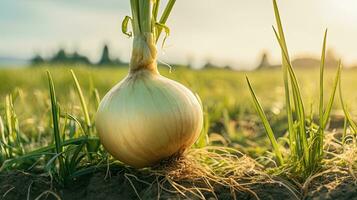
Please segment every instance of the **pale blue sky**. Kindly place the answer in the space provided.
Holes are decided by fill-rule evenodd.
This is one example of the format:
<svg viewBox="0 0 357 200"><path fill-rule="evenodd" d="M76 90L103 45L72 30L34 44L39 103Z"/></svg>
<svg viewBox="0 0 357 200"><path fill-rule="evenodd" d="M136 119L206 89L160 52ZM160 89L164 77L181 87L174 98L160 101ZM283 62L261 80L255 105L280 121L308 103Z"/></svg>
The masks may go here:
<svg viewBox="0 0 357 200"><path fill-rule="evenodd" d="M119 56L127 61L130 55L131 40L121 33L121 22L124 16L130 14L129 0L4 0L0 0L0 56L28 58L37 52L45 56L51 55L60 47L64 47L70 51L77 50L89 56L94 61L98 59L99 53L104 42L110 45L112 56ZM177 0L176 6L168 23L172 33L168 40L165 48L160 50L160 60L168 62L178 62L185 63L190 56L198 66L208 59L220 65L230 64L237 67L250 68L257 64L257 59L263 50L269 51L272 58L275 62L279 61L279 49L271 28L274 23L272 4L270 0ZM347 64L357 63L357 0L281 0L278 1L286 31L288 43L292 55L297 56L308 54L319 56L321 49L322 38L325 27L329 27L329 38L328 43Z"/></svg>

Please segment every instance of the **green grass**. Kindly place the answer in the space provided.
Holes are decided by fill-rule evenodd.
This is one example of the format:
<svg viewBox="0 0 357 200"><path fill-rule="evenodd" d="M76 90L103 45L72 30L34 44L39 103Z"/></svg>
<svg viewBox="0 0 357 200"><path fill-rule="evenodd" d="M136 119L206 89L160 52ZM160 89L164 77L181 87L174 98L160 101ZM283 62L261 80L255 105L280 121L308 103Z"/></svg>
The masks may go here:
<svg viewBox="0 0 357 200"><path fill-rule="evenodd" d="M357 128L353 119L354 114L352 101L356 98L353 85L356 81L353 77L357 75L356 70L346 70L340 80L336 78L340 76L335 69L319 69L303 70L295 69L295 75L289 74L290 99L298 94L304 104L306 138L308 147L309 161L305 163L303 149L290 147L290 136L285 134L289 129L284 93L282 70L269 70L249 72L235 72L224 70L210 70L196 71L178 67L170 74L166 68L161 68L161 72L166 76L179 81L191 88L200 95L205 115L204 129L194 148L202 148L208 145L228 146L258 160L269 171L279 174L287 174L295 181L303 182L312 174L322 170L321 161L327 166L324 153L318 154L323 139L320 134L328 134L318 127L322 124L328 130L330 112L334 115L346 115L345 127L337 127L344 132L343 140L347 144L354 139ZM117 82L126 75L128 69L120 68L116 69L112 68L95 69L83 66L72 71L68 68L51 68L46 76L46 67L27 69L8 69L0 71L0 76L13 85L0 85L0 95L3 100L0 104L0 132L1 136L0 171L5 171L17 169L29 171L36 169L48 173L60 185L65 186L77 178L100 169L106 169L109 164L116 163L99 144L96 134L94 117L100 98ZM291 105L295 135L292 139L297 145L304 145L296 137L300 133L296 102L291 99ZM338 82L340 85L340 99L343 103L343 108L338 101L333 101L332 95L337 91ZM293 94L291 78L294 78L296 90ZM253 85L245 85L246 74ZM271 164L272 158L276 161L278 168ZM321 113L321 102L327 102ZM257 106L250 102L252 94ZM291 67L285 72L292 73L291 65L283 67ZM255 92L261 98L261 106L256 96ZM296 88L298 81L300 89ZM303 153L296 153L299 149ZM311 116L307 113L316 113ZM267 138L265 130L269 133ZM255 109L259 111L257 116ZM268 73L270 78L266 79Z"/></svg>
<svg viewBox="0 0 357 200"><path fill-rule="evenodd" d="M282 56L282 68L278 70L267 70L240 72L220 69L192 70L179 66L171 73L166 67L159 67L162 74L187 86L199 95L204 112L204 126L198 141L190 151L192 162L200 158L199 166L190 172L200 171L197 176L211 173L211 181L239 190L242 188L238 182L227 182L227 173L232 173L234 178L239 178L243 169L236 164L245 159L250 169L257 170L258 164L261 175L267 172L292 181L287 185L298 185L302 191L315 178L327 171L337 168L347 171L356 179L357 160L353 157L357 152L357 125L354 118L357 95L355 91L357 69L343 69L349 73L342 73L342 63L334 69L325 69L325 61L327 45L327 29L325 32L322 47L320 68L306 69L296 69L292 66L277 4L273 1L277 29L273 28ZM87 66L75 66L71 69L63 66L37 67L0 70L0 142L0 172L16 170L47 172L59 185L65 187L79 177L115 164L127 168L124 164L114 160L101 145L95 129L95 116L101 97L128 73L128 67L112 68L91 68ZM153 13L157 36L167 28L164 24L172 7L169 2L162 19L156 20L158 8L154 6ZM330 129L338 115L344 117L343 125ZM127 33L127 25L131 18L125 18L123 24L123 32ZM159 173L154 167L152 172L166 177L165 169ZM188 168L193 167L184 160L179 163ZM194 187L194 194L203 197L200 190ZM260 163L255 163L250 157L255 159ZM338 90L339 99L335 98ZM290 191L298 191L295 187ZM336 148L331 150L330 145Z"/></svg>
<svg viewBox="0 0 357 200"><path fill-rule="evenodd" d="M330 116L335 97L337 86L340 81L341 71L341 62L339 64L329 100L328 104L324 109L324 79L327 30L325 32L321 57L320 74L319 80L320 86L319 91L318 122L314 123L314 116L308 117L305 107L300 88L295 71L291 64L286 43L283 29L277 4L274 0L274 9L278 31L273 27L274 32L281 49L282 55L282 63L285 92L285 105L287 118L289 141L288 155L283 156L272 129L262 107L259 102L248 78L247 81L255 107L263 123L269 139L273 148L278 165L288 169L295 176L304 180L311 176L321 169L322 161L324 154L324 139L326 126Z"/></svg>
<svg viewBox="0 0 357 200"><path fill-rule="evenodd" d="M209 115L210 126L223 122L223 114L226 109L228 118L232 121L257 119L254 108L250 101L251 97L245 81L246 74L254 85L255 92L264 99L261 103L274 130L285 130L289 126L281 121L286 117L284 110L284 94L283 81L280 70L245 72L234 72L222 70L213 70L195 71L177 67L170 75L166 67L159 67L162 74L180 82L184 84L200 95L204 108ZM19 127L32 141L37 136L48 132L49 102L48 82L45 71L49 68L44 67L29 69L5 69L0 71L0 80L7 84L0 84L0 98L4 103L0 103L0 112L5 125L5 96L10 94L16 97L14 101L14 110L18 115ZM115 69L111 68L97 69L81 67L74 69L81 86L82 94L86 101L88 112L92 121L99 100L111 87L125 76L129 69L123 68ZM50 68L56 88L57 100L60 104L63 112L69 114L79 120L85 120L79 95L69 68ZM306 113L310 113L311 103L314 112L316 113L319 100L318 94L319 90L319 69L303 70L296 69L297 77L301 87L302 96L306 106ZM341 80L344 84L343 87L344 99L352 116L356 108L354 102L357 98L354 86L357 82L354 78L357 74L356 70L346 70ZM326 69L324 79L327 86L333 85L336 69ZM334 103L332 113L341 113L339 103ZM328 94L332 93L332 87L326 87L324 91ZM324 101L329 102L328 96L324 96ZM39 144L45 145L46 141ZM83 124L83 130L87 124ZM238 131L238 134L246 134ZM269 73L269 79L266 78Z"/></svg>

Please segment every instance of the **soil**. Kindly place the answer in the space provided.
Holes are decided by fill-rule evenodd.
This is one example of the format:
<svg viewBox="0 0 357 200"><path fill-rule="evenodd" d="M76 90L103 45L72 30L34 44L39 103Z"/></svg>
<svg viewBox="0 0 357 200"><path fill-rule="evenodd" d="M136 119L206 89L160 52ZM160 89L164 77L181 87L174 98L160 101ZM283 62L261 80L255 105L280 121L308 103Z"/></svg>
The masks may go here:
<svg viewBox="0 0 357 200"><path fill-rule="evenodd" d="M126 199L124 200L139 199L199 199L189 194L185 197L177 193L162 190L158 192L157 184L151 184L155 178L151 175L140 172L136 174L128 174L126 170L112 170L109 175L104 171L99 171L90 175L83 176L64 187L58 185L52 182L50 176L40 175L35 175L28 173L17 171L0 173L0 200L35 199L51 199L78 200L84 199L87 200L98 200L102 199L111 200ZM299 196L298 199L309 199L313 200L322 199L333 199L350 200L357 199L357 186L351 178L335 175L328 174L320 177L314 180L305 196ZM253 183L249 183L249 189L255 193L261 199L297 199L297 197L281 183L271 180L265 180ZM213 186L218 199L233 199L230 189L219 186ZM248 200L249 199L256 199L256 197L246 190L235 194L238 199ZM214 195L209 192L203 193L206 199L215 199ZM199 185L199 183L193 183L188 180L183 184L194 185ZM139 176L141 180L134 178Z"/></svg>
<svg viewBox="0 0 357 200"><path fill-rule="evenodd" d="M323 175L314 180L306 196L307 200L331 199L352 200L357 200L357 184L353 178L349 174L332 172Z"/></svg>
<svg viewBox="0 0 357 200"><path fill-rule="evenodd" d="M126 174L124 170L120 171L111 171L110 177L103 171L81 177L65 187L62 187L54 183L51 184L51 180L49 176L39 175L35 175L28 173L18 171L2 173L0 175L0 200L35 199L51 199L78 200L84 199L87 200L97 200L101 199L112 200L124 199L128 200L135 199L199 199L189 194L185 197L177 193L161 190L158 194L158 188L156 184L149 184L154 181L154 177L147 174L135 174L135 176L145 179L139 181L132 175ZM290 191L278 183L272 182L254 183L248 187L255 192L260 199L295 199ZM213 186L218 199L233 199L230 189L219 186ZM235 194L238 199L256 199L256 197L246 190ZM209 192L203 193L206 199L215 199L214 195ZM197 183L193 183L188 180L183 184L194 185L200 185Z"/></svg>

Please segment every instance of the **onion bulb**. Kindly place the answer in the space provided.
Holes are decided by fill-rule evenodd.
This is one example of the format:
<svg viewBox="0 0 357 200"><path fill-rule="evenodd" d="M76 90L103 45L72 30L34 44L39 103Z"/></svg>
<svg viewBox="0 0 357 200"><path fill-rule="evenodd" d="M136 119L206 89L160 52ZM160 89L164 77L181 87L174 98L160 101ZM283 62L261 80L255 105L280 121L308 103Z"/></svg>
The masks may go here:
<svg viewBox="0 0 357 200"><path fill-rule="evenodd" d="M101 141L105 149L114 157L122 162L134 167L139 168L153 165L164 159L174 155L182 153L196 141L202 128L203 120L203 115L201 105L195 95L187 88L179 83L160 75L157 69L156 58L157 53L156 46L156 41L160 34L163 25L157 26L152 26L152 23L147 24L145 22L154 20L151 13L152 3L156 8L155 1L150 1L132 0L131 3L133 14L132 18L134 38L132 54L129 73L126 77L107 93L101 102L96 117L96 126ZM136 8L142 8L142 10L136 10ZM139 16L136 14L140 12Z"/></svg>

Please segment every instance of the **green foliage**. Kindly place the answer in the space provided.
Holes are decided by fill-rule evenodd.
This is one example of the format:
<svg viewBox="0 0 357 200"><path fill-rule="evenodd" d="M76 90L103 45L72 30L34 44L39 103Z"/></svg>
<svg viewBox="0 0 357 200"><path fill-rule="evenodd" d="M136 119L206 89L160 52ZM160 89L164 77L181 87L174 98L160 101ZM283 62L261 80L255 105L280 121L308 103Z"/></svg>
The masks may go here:
<svg viewBox="0 0 357 200"><path fill-rule="evenodd" d="M275 137L273 131L265 114L252 88L250 81L249 81L248 77L246 78L249 88L249 89L253 98L253 101L256 109L259 115L262 120L264 127L267 133L267 135L273 147L279 165L283 165L284 163L283 157Z"/></svg>
<svg viewBox="0 0 357 200"><path fill-rule="evenodd" d="M99 138L89 137L92 131L87 107L81 88L77 79L73 71L71 69L71 73L74 80L75 84L80 100L82 106L83 114L85 118L84 123L85 121L86 129L84 130L82 129L85 139L78 144L70 144L64 149L62 143L66 141L61 139L61 136L65 136L65 130L64 128L61 134L59 126L60 126L60 119L61 113L59 104L56 98L55 90L51 74L47 72L49 84L51 104L52 115L53 129L55 148L55 153L53 157L47 161L45 168L50 174L54 174L58 182L65 184L75 178L75 174L82 168L81 164L85 166L91 162L92 158L91 154L97 153L99 145ZM86 155L88 155L88 161L83 161ZM82 124L73 117L72 117L77 123ZM66 118L64 126L68 120L68 117L64 117ZM87 151L82 147L87 146ZM73 135L76 135L71 133L73 140ZM79 137L75 138L79 140ZM87 171L91 173L91 170Z"/></svg>
<svg viewBox="0 0 357 200"><path fill-rule="evenodd" d="M336 91L337 85L340 79L340 74L341 66L339 66L334 83L333 88L328 105L325 109L323 105L324 97L323 83L327 30L325 34L321 59L320 73L319 106L319 126L315 124L311 121L308 123L305 109L300 87L297 78L296 74L291 64L288 52L284 34L277 4L275 0L273 2L278 31L273 26L273 29L280 46L282 54L282 63L285 92L285 97L286 111L288 120L289 146L289 154L285 156L285 163L279 146L276 140L273 131L269 123L248 79L247 81L255 107L263 123L269 138L273 147L274 152L280 166L284 166L291 169L293 174L298 177L305 178L315 173L320 169L323 156L324 133L331 111Z"/></svg>
<svg viewBox="0 0 357 200"><path fill-rule="evenodd" d="M51 96L49 92L49 83L44 75L45 68L0 70L0 79L9 83L0 85L0 97L4 100L0 107L0 115L3 126L0 125L0 137L8 139L6 109L12 116L16 116L20 141L22 146L18 145L15 131L12 139L13 143L12 147L19 150L13 150L11 158L5 157L3 141L0 147L0 171L15 169L30 170L34 168L46 169L59 183L66 184L80 175L92 172L101 167L105 167L108 162L113 162L99 144L99 140L96 136L94 118L101 97L109 88L126 75L127 70L122 69L104 68L100 70L91 68L78 68L75 73L71 74L68 68L60 67L51 70L53 76L53 87L57 85L54 96L58 106L57 115L57 120L60 142L61 146L57 146L55 140ZM244 73L225 70L208 70L196 71L178 67L173 73L168 73L165 67L161 69L162 74L183 83L199 94L202 100L205 115L204 120L204 128L195 147L203 147L214 144L222 144L216 140L218 135L224 135L227 140L223 145L234 147L254 157L266 156L266 151L269 147L270 138L265 136L259 126L254 126L258 120L254 111L247 101L251 92L244 86ZM254 85L255 92L264 98L262 107L266 108L265 113L272 130L284 130L288 129L286 112L283 112L284 106L279 106L283 100L283 88L279 87L281 72L276 70L267 71L263 70L247 73ZM317 101L321 98L314 91L320 89L310 83L319 79L315 70L301 70L297 69L296 72L299 76L299 80L305 87L300 88L306 104ZM344 90L346 99L355 99L354 84L356 72L352 70L345 74L344 79L350 83ZM289 152L286 152L282 142L286 139L280 132L275 132L275 136L283 136L276 139L283 158L284 166L290 166ZM327 68L324 73L325 79L332 79L337 76ZM5 106L6 96L12 96L12 106ZM308 131L310 126L316 131L316 124L312 124L306 119ZM335 87L326 87L324 92L333 93ZM88 126L85 113L88 113L91 126ZM8 95L10 91L17 87L23 88ZM329 107L330 103L325 108L325 117ZM244 123L250 124L247 128L242 127ZM272 78L265 79L267 72ZM59 158L64 166L60 169ZM215 138L210 138L211 133L215 133ZM340 107L335 106L332 112ZM353 113L349 113L351 120ZM306 98L309 94L312 98ZM83 109L85 104L87 111ZM62 150L56 151L57 147ZM351 137L347 133L347 138Z"/></svg>
<svg viewBox="0 0 357 200"><path fill-rule="evenodd" d="M14 95L10 94L5 97L5 125L1 117L0 118L0 136L1 134L0 143L0 161L4 162L5 160L14 158L15 157L23 155L25 152L24 148L22 143L25 138L21 138L18 119L14 109L13 96Z"/></svg>
<svg viewBox="0 0 357 200"><path fill-rule="evenodd" d="M160 3L160 0L149 1L143 0L131 0L131 5L132 15L131 17L127 16L124 19L122 23L122 32L129 37L134 36L138 36L142 34L151 33L153 34L153 37L157 44L163 29L166 35L164 39L164 44L166 37L170 34L170 29L165 25L176 1L177 0L169 0L159 20L158 15ZM128 25L130 21L133 28L133 33L128 31Z"/></svg>
<svg viewBox="0 0 357 200"><path fill-rule="evenodd" d="M267 145L270 141L278 168L274 168L280 173L287 172L300 180L305 180L321 169L324 157L324 137L334 105L335 95L339 84L340 100L345 117L342 143L346 142L348 129L352 130L354 141L357 133L357 126L352 117L342 96L341 81L341 62L338 67L337 73L333 74L325 69L326 44L327 30L325 34L322 51L319 77L315 77L314 69L301 71L294 69L291 63L277 4L273 1L277 27L274 31L281 49L283 82L280 81L280 71L267 71L247 72L255 86L255 90L247 77L248 90L242 87L244 80L244 73L215 69L196 71L180 68L173 73L162 70L164 75L188 85L202 97L204 114L204 124L202 132L195 144L195 148L203 148L215 142L210 136L215 135L226 145L232 147L230 152L223 152L227 156L235 156L240 153L235 149L244 150L251 156L260 158L266 155ZM115 83L127 74L127 70L104 68L100 70L80 67L75 72L71 70L71 77L67 68L53 69L52 73L57 75L53 79L50 72L47 72L47 83L42 75L45 68L1 70L0 79L8 84L0 84L0 97L4 97L5 101L1 106L0 127L0 171L16 169L29 170L37 167L51 175L56 181L64 186L78 177L90 173L102 167L108 167L114 162L101 146L96 134L94 118L101 96ZM151 1L143 0L131 0L133 18L125 17L121 28L126 35L133 36L128 30L128 23L132 22L134 34L152 32L157 43L162 31L169 35L169 30L165 24L176 0L170 0L158 20L160 0ZM239 122L249 122L255 124L257 120L246 100L250 94L253 99L254 106L266 132L266 137L259 132L260 126L251 125L250 131L238 131ZM206 159L209 164L215 165L215 170L225 174L227 168L223 165L233 165L221 161ZM319 102L317 117L312 114L314 110L308 110L307 95L311 95L312 99ZM319 80L318 96L314 92L314 87L299 87L317 79ZM332 87L324 89L324 78L335 76ZM25 89L25 95L20 95L19 91L9 94L15 85ZM54 60L66 59L65 51L59 51ZM109 57L108 49L104 47L102 63L106 62ZM273 133L276 128L287 130L288 135ZM331 93L326 106L324 106L326 89ZM356 97L351 86L347 97L351 99ZM255 93L263 94L264 100L262 105ZM355 81L356 72L348 74L351 81ZM20 102L17 108L20 112L16 112L14 102L18 98ZM85 80L86 77L90 77L88 81L80 84L79 80ZM55 88L55 82L61 83L61 87ZM285 106L275 106L285 100ZM264 111L262 107L267 107L272 110ZM298 73L305 74L298 79ZM82 63L88 64L85 57ZM87 76L93 73L97 76ZM269 79L265 78L269 72Z"/></svg>
<svg viewBox="0 0 357 200"><path fill-rule="evenodd" d="M338 82L339 88L339 93L341 106L343 110L345 116L344 127L344 131L343 142L345 141L346 135L346 131L349 126L352 130L354 136L352 137L355 138L356 138L357 134L357 125L352 118L352 117L349 111L348 110L347 104L345 103L344 98L342 92L341 80L339 78Z"/></svg>
<svg viewBox="0 0 357 200"><path fill-rule="evenodd" d="M38 165L43 164L43 169L53 176L59 184L65 185L76 177L88 173L95 171L100 163L107 159L106 153L101 149L99 149L99 140L95 135L88 117L89 116L85 99L78 81L73 71L71 71L79 99L82 104L83 114L84 119L76 117L70 114L63 112L57 99L53 80L50 72L47 72L50 101L51 120L50 127L52 127L52 137L48 138L54 139L47 146L31 150L25 153L25 149L22 143L23 139L19 136L18 123L17 118L14 112L14 108L11 94L6 96L5 109L6 118L5 129L4 128L2 120L0 121L1 145L1 166L0 170L21 169L30 169ZM27 141L27 145L32 144Z"/></svg>

